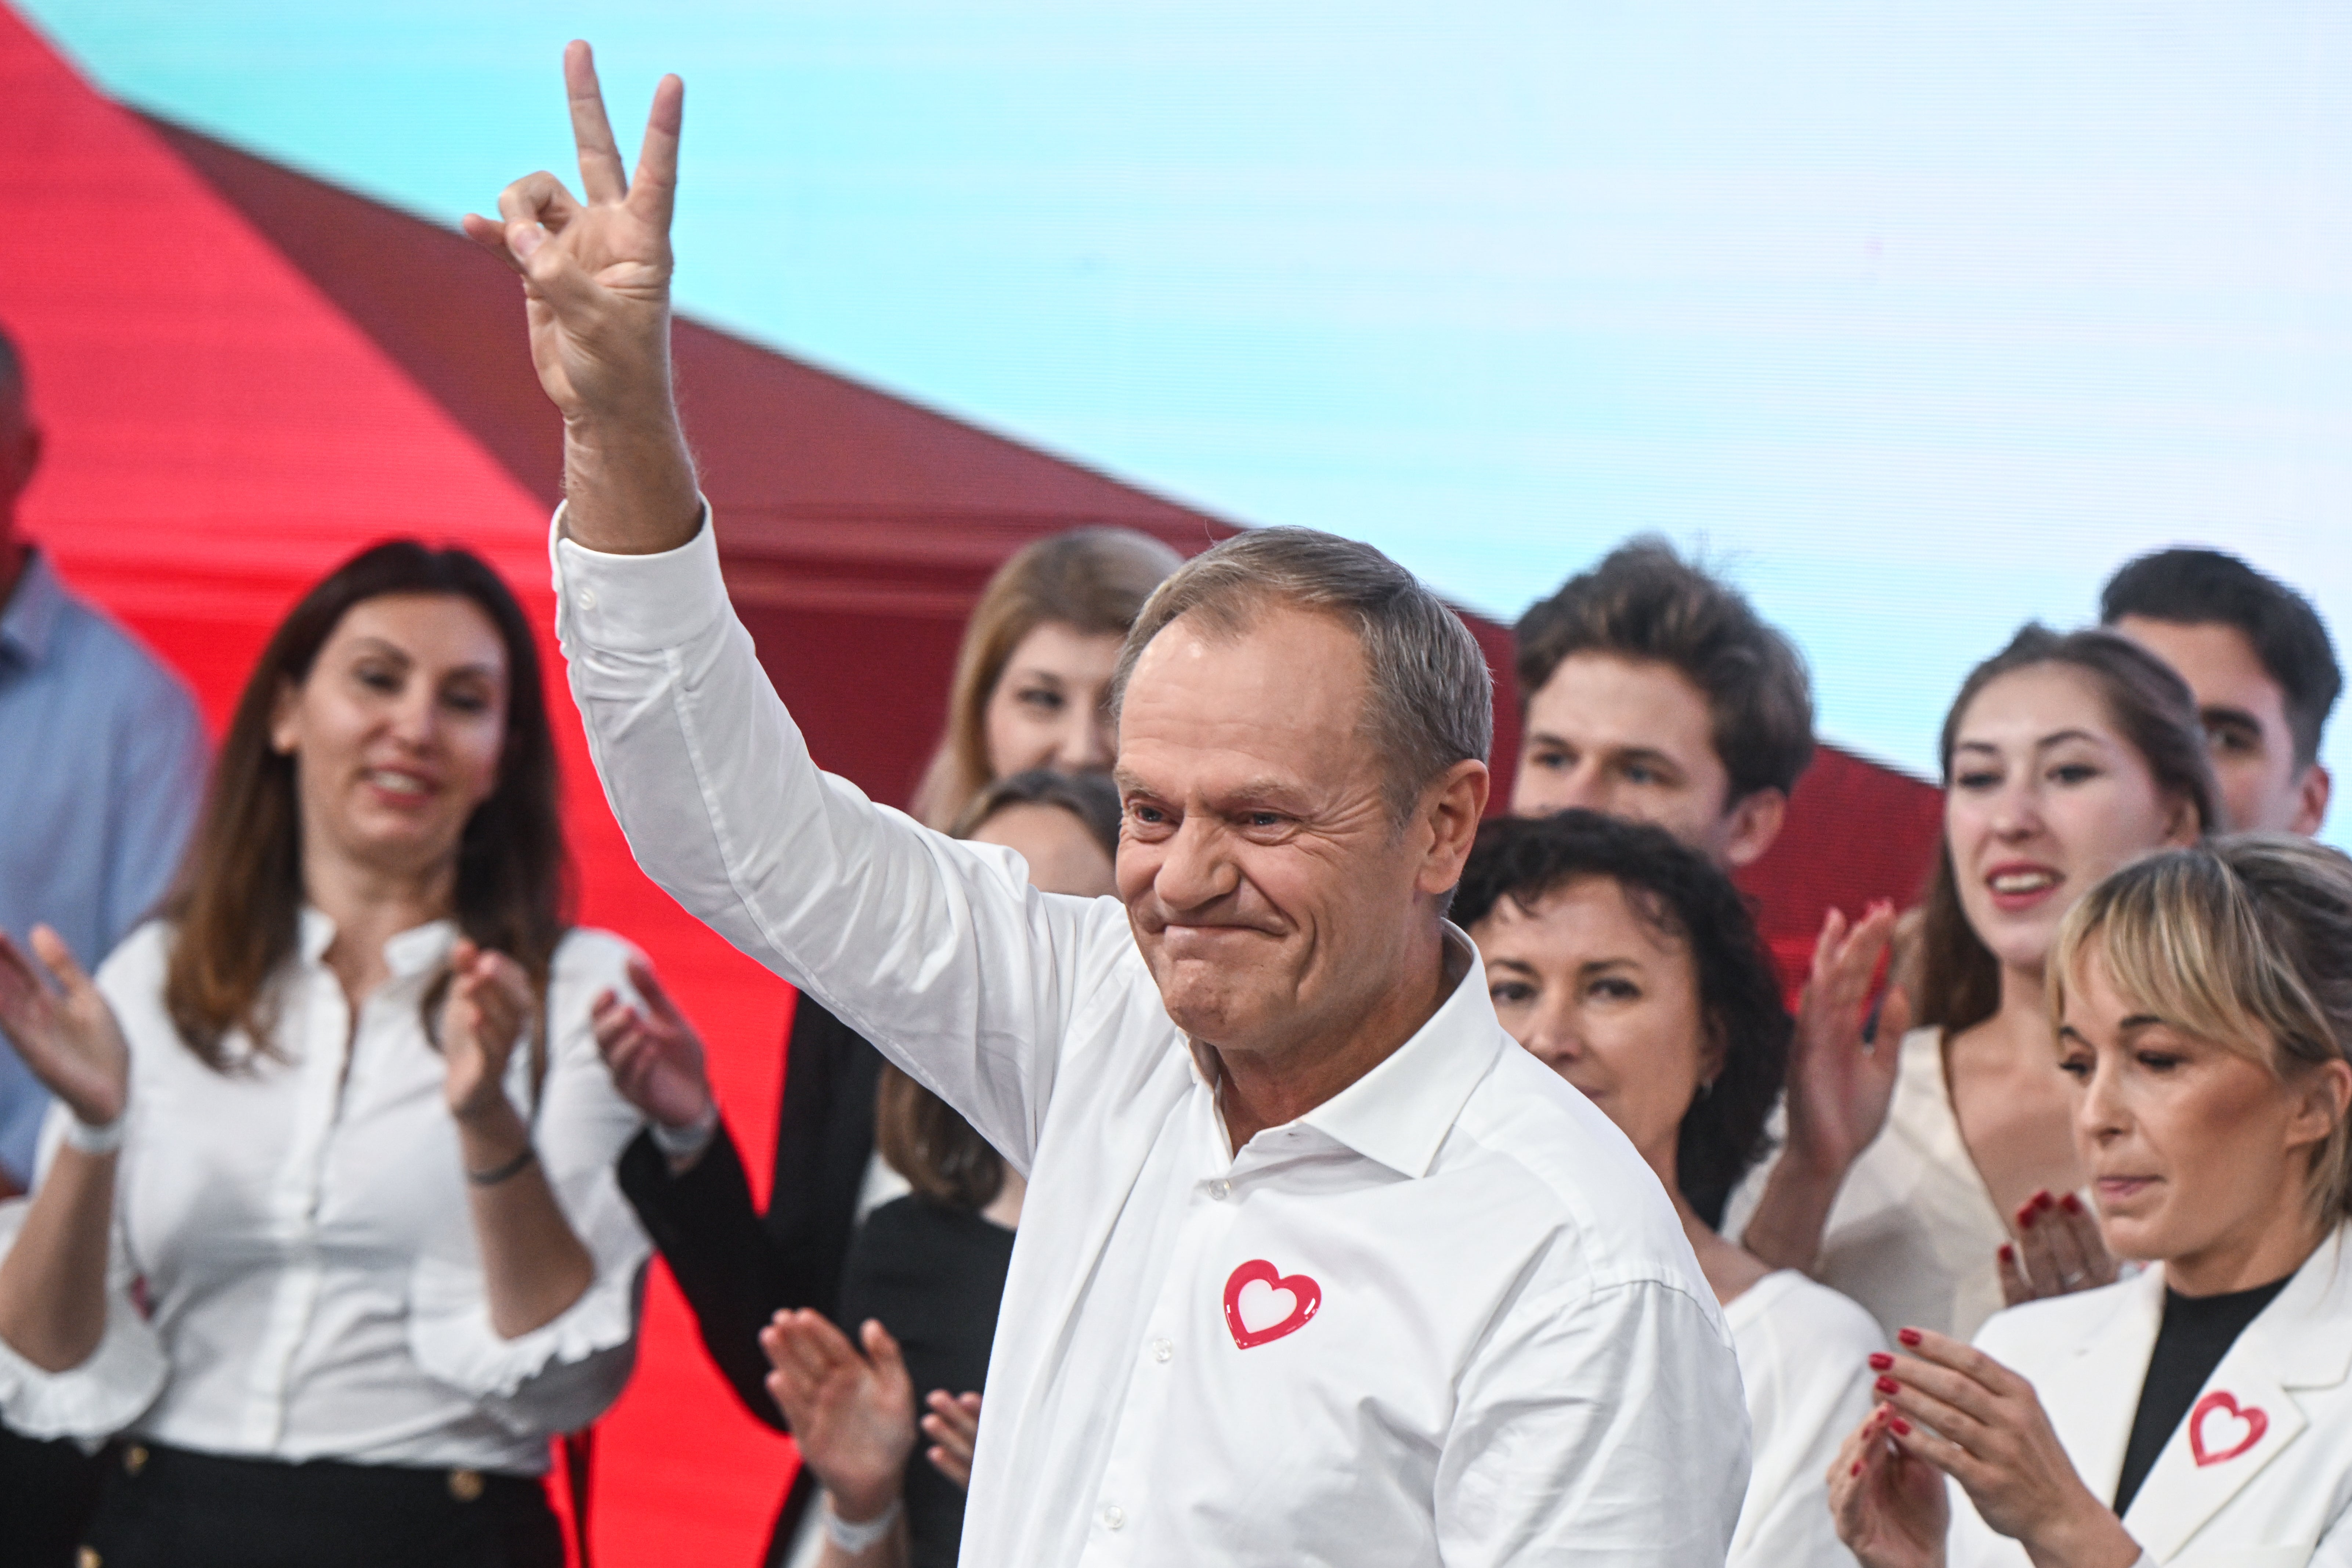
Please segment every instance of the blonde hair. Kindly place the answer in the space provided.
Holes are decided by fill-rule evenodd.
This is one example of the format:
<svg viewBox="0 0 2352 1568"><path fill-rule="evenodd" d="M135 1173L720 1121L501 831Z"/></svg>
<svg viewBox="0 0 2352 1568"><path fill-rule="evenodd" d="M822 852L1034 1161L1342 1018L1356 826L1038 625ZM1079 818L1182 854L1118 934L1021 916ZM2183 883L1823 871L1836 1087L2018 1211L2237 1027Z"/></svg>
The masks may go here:
<svg viewBox="0 0 2352 1568"><path fill-rule="evenodd" d="M2069 979L2094 952L2104 961L2115 988L2135 1005L2192 1036L2244 1053L2281 1078L2352 1056L2352 858L2299 837L2262 832L2144 858L2109 876L2083 898L2063 922L2048 973L2053 1018L2063 1016ZM2352 1118L2342 1117L2312 1157L2311 1196L2318 1218L2331 1224L2352 1217Z"/></svg>
<svg viewBox="0 0 2352 1568"><path fill-rule="evenodd" d="M1083 634L1124 637L1153 590L1181 563L1181 557L1165 542L1130 529L1097 525L1060 533L1028 544L1005 563L986 585L967 624L952 679L947 730L914 795L912 814L929 826L946 831L996 775L988 757L985 713L1006 665L1021 641L1042 624L1064 624Z"/></svg>

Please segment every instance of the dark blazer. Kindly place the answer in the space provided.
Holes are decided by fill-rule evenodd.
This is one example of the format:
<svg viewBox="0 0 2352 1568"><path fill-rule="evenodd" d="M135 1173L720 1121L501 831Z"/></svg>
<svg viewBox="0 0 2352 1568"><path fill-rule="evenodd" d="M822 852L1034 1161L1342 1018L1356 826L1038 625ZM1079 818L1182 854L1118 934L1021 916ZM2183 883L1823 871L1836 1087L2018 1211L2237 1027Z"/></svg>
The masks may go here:
<svg viewBox="0 0 2352 1568"><path fill-rule="evenodd" d="M625 1149L618 1166L619 1184L688 1299L707 1351L747 1410L773 1429L787 1429L764 1384L768 1366L756 1336L778 1310L813 1308L836 1317L858 1200L873 1148L876 1095L883 1058L870 1045L804 994L797 1002L790 1035L769 1207L763 1215L754 1206L740 1152L724 1122L699 1161L677 1177L648 1133L642 1133ZM767 1562L779 1562L816 1489L804 1468L785 1500L771 1541Z"/></svg>

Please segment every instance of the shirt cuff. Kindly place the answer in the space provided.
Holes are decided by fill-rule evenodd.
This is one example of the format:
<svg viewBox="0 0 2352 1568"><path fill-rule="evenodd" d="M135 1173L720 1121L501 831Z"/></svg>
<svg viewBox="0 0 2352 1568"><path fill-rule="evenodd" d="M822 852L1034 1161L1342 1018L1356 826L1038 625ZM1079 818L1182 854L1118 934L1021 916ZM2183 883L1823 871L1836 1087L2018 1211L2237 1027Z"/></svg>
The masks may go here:
<svg viewBox="0 0 2352 1568"><path fill-rule="evenodd" d="M564 533L564 506L558 507L551 524L550 551L560 631L590 646L617 652L640 653L681 647L731 612L717 550L710 510L705 500L697 533L682 546L652 554L616 554L588 549Z"/></svg>
<svg viewBox="0 0 2352 1568"><path fill-rule="evenodd" d="M597 1272L578 1300L547 1324L510 1339L501 1336L491 1322L486 1281L478 1266L428 1255L419 1258L411 1275L408 1337L411 1353L425 1373L477 1399L503 1401L527 1397L530 1385L632 1343L638 1329L642 1274L651 1247L614 1189L599 1194L580 1229ZM583 1418L548 1426L550 1433L585 1424ZM569 1391L554 1403L570 1405Z"/></svg>
<svg viewBox="0 0 2352 1568"><path fill-rule="evenodd" d="M53 1373L35 1365L0 1338L0 1417L10 1430L31 1439L76 1438L93 1443L129 1426L154 1402L168 1377L169 1366L156 1336L122 1291L110 1289L104 1302L106 1324L94 1353L72 1368ZM19 1199L0 1206L0 1257L13 1241L30 1201Z"/></svg>

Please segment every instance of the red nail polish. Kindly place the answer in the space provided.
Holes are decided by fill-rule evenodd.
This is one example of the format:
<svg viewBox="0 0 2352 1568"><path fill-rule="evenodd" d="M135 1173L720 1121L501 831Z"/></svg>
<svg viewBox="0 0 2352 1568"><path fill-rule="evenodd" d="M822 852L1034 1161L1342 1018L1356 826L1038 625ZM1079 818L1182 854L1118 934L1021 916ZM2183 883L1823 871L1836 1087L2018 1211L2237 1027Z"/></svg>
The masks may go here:
<svg viewBox="0 0 2352 1568"><path fill-rule="evenodd" d="M1907 1347L1918 1347L1922 1342L1922 1336L1919 1331L1906 1327L1898 1331L1898 1342Z"/></svg>
<svg viewBox="0 0 2352 1568"><path fill-rule="evenodd" d="M1867 1358L1868 1363L1873 1370L1883 1373L1890 1371L1893 1365L1893 1356L1884 1352L1874 1352Z"/></svg>
<svg viewBox="0 0 2352 1568"><path fill-rule="evenodd" d="M1999 1259L2003 1263L2013 1263L2015 1259L2015 1251L2013 1246L2004 1242L1998 1249Z"/></svg>
<svg viewBox="0 0 2352 1568"><path fill-rule="evenodd" d="M1890 1421L1891 1429L1898 1436L1908 1436L1911 1432L1911 1428L1908 1423L1898 1416Z"/></svg>
<svg viewBox="0 0 2352 1568"><path fill-rule="evenodd" d="M1900 1392L1900 1384L1890 1376L1881 1375L1875 1381L1874 1386L1877 1392L1891 1395Z"/></svg>
<svg viewBox="0 0 2352 1568"><path fill-rule="evenodd" d="M2059 1206L2069 1215L2077 1215L2082 1211L2082 1205L2077 1196L2070 1191L2059 1200Z"/></svg>
<svg viewBox="0 0 2352 1568"><path fill-rule="evenodd" d="M2036 1211L2033 1204L2028 1203L2018 1212L2017 1220L2018 1228L2021 1231L2030 1229L2034 1223L2036 1216Z"/></svg>
<svg viewBox="0 0 2352 1568"><path fill-rule="evenodd" d="M2032 1203L2037 1209L2045 1212L2053 1206L2054 1201L2052 1195L2046 1189L2036 1194Z"/></svg>
<svg viewBox="0 0 2352 1568"><path fill-rule="evenodd" d="M1862 1461L1855 1461L1851 1468L1850 1475L1858 1476L1862 1473L1863 1466Z"/></svg>

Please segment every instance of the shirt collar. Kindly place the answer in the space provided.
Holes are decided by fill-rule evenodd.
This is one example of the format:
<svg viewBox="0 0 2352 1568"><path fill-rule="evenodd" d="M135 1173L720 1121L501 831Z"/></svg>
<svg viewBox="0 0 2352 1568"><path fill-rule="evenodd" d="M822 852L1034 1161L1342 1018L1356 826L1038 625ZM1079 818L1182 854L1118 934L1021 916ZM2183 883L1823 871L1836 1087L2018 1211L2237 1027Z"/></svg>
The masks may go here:
<svg viewBox="0 0 2352 1568"><path fill-rule="evenodd" d="M446 919L430 921L393 935L383 948L386 965L394 978L405 978L424 972L441 963L456 942L459 931L454 921ZM300 915L299 945L304 963L316 966L333 942L337 928L332 919L315 908L305 904Z"/></svg>
<svg viewBox="0 0 2352 1568"><path fill-rule="evenodd" d="M12 661L29 667L44 660L67 603L66 593L40 552L27 552L14 589L5 605L0 607L0 649L13 656Z"/></svg>
<svg viewBox="0 0 2352 1568"><path fill-rule="evenodd" d="M1470 938L1448 922L1443 932L1451 961L1463 963L1463 972L1450 996L1412 1037L1364 1076L1297 1120L1364 1156L1412 1179L1425 1175L1471 1092L1487 1075L1507 1039L1493 1009L1482 963Z"/></svg>

